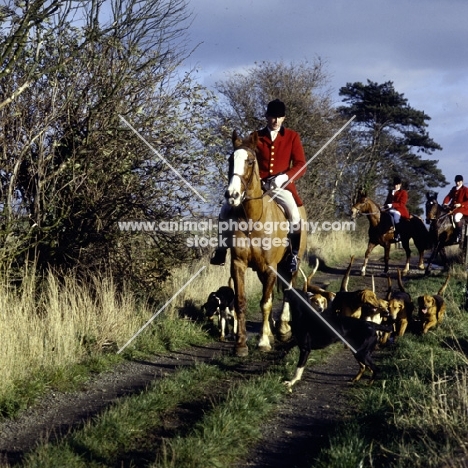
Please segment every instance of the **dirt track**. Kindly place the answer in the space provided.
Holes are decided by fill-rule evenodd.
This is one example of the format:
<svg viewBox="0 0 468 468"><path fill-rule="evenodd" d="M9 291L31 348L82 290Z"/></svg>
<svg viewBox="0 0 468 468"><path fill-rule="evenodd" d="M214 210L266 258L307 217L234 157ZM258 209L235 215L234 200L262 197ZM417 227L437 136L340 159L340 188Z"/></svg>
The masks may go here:
<svg viewBox="0 0 468 468"><path fill-rule="evenodd" d="M207 347L195 348L189 351L155 357L145 362L128 362L90 382L83 391L68 394L50 393L37 404L23 413L17 420L0 423L0 461L16 463L41 440L55 440L98 413L123 396L140 392L153 380L162 378L182 366L191 366L194 362L209 360L218 355L232 352L232 343L216 343ZM322 365L306 367L303 378L294 388L291 397L282 404L274 418L265 422L263 430L264 438L236 468L249 467L310 467L310 462L327 442L329 428L343 417L349 408L346 396L351 378L356 372L356 362L348 350L343 349ZM376 292L386 291L387 283L381 264L377 261L369 264L369 274L374 274ZM332 269L324 268L316 274L315 281L322 285L341 278L344 272L344 268ZM352 276L358 276L360 263L356 261ZM358 280L369 287L371 280L369 276ZM414 271L413 275L421 275L419 271Z"/></svg>

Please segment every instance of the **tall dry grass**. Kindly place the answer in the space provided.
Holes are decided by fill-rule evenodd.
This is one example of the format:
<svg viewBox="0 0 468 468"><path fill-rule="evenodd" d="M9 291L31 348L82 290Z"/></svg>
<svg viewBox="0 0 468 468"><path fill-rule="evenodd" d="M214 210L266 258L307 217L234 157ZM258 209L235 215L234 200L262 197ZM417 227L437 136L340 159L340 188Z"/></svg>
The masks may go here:
<svg viewBox="0 0 468 468"><path fill-rule="evenodd" d="M26 274L19 289L13 288L4 280L0 280L0 371L2 378L0 385L0 395L12 388L16 382L26 379L31 375L40 371L68 366L81 361L91 348L99 350L106 341L122 346L155 314L157 309L141 302L129 289L119 290L110 278L104 275L93 279L93 284L82 284L70 275L60 281L50 273L46 278L40 278L41 288L38 288L38 278L31 274ZM188 267L174 269L171 280L162 286L158 294L162 299L160 306L167 305L161 312L161 318L177 318L181 308L190 303L199 308L206 300L209 294L230 281L229 255L227 264L222 267L209 265L208 258ZM329 262L350 258L349 254L357 250L356 243L346 231L315 235L309 242L309 247ZM255 273L248 269L246 276L246 287L247 297L259 296L260 284ZM205 267L198 276L193 277L204 265Z"/></svg>
<svg viewBox="0 0 468 468"><path fill-rule="evenodd" d="M325 261L328 264L338 264L349 261L350 256L354 255L357 257L364 257L364 253L367 247L368 238L366 233L356 233L342 230L344 231L320 231L313 234L309 234L307 244L309 255L314 255ZM383 252L382 247L375 247L375 253Z"/></svg>
<svg viewBox="0 0 468 468"><path fill-rule="evenodd" d="M0 286L0 372L2 376L0 383L0 394L9 390L14 383L27 378L35 372L66 366L80 361L92 346L97 349L106 341L121 343L133 334L150 315L150 311L135 299L134 295L129 291L118 291L110 278L95 278L92 286L79 283L74 277L67 277L61 283L50 273L42 282L42 287L38 289L38 279L32 275L26 275L20 290L9 287L4 281Z"/></svg>

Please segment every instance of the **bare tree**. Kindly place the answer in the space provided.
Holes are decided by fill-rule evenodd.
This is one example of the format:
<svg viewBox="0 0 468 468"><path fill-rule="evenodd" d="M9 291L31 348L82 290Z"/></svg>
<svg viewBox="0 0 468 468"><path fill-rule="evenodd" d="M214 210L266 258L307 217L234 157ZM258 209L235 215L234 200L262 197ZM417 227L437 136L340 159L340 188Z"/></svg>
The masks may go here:
<svg viewBox="0 0 468 468"><path fill-rule="evenodd" d="M153 232L142 235L119 232L118 220L165 220L188 214L195 205L196 197L185 181L195 186L202 186L205 173L203 120L211 95L193 81L191 74L177 75L179 66L188 54L185 48L185 35L190 17L184 0L148 1L130 0L94 1L88 2L67 2L69 16L65 19L63 10L42 25L44 41L34 67L35 81L19 94L14 94L18 83L25 83L30 75L30 56L39 49L31 42L18 50L12 70L0 79L3 101L13 96L1 111L2 132L0 136L3 238L3 257L19 265L28 258L43 268L50 267L92 269L112 266L115 272L144 279L165 277L174 259L191 256L180 234ZM182 178L175 175L174 167ZM63 26L56 31L57 23Z"/></svg>
<svg viewBox="0 0 468 468"><path fill-rule="evenodd" d="M299 132L309 162L306 175L298 181L298 187L309 217L315 219L323 219L336 215L334 195L343 171L337 144L339 140L334 141L318 154L321 149L344 123L335 111L332 105L325 66L319 58L312 65L307 62L286 64L281 62L263 62L252 67L243 74L236 74L225 81L217 84L217 90L222 94L226 101L225 105L218 111L219 128L237 128L246 133L259 129L265 125L264 115L267 103L273 99L278 98L286 102L287 110L285 125Z"/></svg>

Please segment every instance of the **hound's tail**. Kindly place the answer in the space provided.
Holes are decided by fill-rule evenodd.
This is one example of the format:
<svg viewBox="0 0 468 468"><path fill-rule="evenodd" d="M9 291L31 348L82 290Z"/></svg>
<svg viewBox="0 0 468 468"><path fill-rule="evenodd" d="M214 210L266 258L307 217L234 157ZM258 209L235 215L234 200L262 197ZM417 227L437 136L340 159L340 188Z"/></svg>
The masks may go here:
<svg viewBox="0 0 468 468"><path fill-rule="evenodd" d="M387 294L386 299L388 302L391 298L392 294L392 283L391 279L390 274L387 274Z"/></svg>
<svg viewBox="0 0 468 468"><path fill-rule="evenodd" d="M232 289L234 290L234 282L232 277L230 277L228 281L228 286Z"/></svg>
<svg viewBox="0 0 468 468"><path fill-rule="evenodd" d="M299 265L299 271L301 274L304 280L303 289L304 292L307 292L307 287L308 283L307 281L307 277L301 267Z"/></svg>
<svg viewBox="0 0 468 468"><path fill-rule="evenodd" d="M301 269L301 273L303 274L305 282L304 284L303 291L305 292L307 291L307 287L310 283L313 277L318 269L319 265L319 260L317 257L316 260L315 266L312 271L306 279L304 272Z"/></svg>
<svg viewBox="0 0 468 468"><path fill-rule="evenodd" d="M348 285L351 268L354 260L354 256L352 256L348 267L342 281L340 289L340 292L347 292Z"/></svg>
<svg viewBox="0 0 468 468"><path fill-rule="evenodd" d="M401 271L398 267L397 271L398 277L398 285L401 292L405 292L406 294L406 291L403 284L402 279Z"/></svg>
<svg viewBox="0 0 468 468"><path fill-rule="evenodd" d="M445 291L448 284L450 278L450 274L448 274L446 279L444 283L438 292L438 295L443 295Z"/></svg>

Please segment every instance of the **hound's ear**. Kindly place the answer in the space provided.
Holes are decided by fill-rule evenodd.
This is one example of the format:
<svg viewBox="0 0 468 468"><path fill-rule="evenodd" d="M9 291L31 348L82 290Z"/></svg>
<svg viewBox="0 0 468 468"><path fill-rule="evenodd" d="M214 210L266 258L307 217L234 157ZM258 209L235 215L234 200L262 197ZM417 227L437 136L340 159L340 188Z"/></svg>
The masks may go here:
<svg viewBox="0 0 468 468"><path fill-rule="evenodd" d="M238 134L237 130L234 130L232 136L232 140L234 148L235 149L242 145L242 139Z"/></svg>

